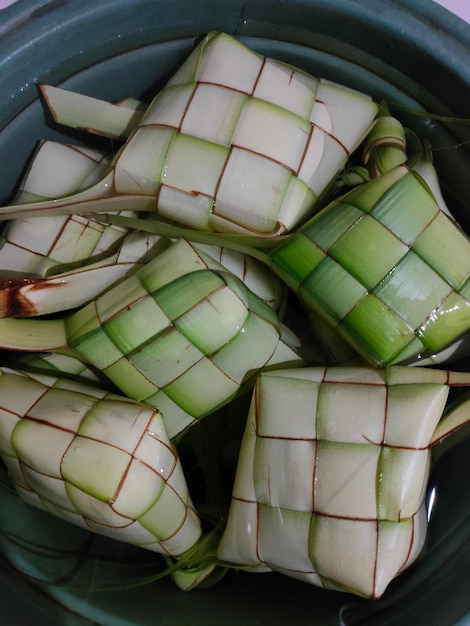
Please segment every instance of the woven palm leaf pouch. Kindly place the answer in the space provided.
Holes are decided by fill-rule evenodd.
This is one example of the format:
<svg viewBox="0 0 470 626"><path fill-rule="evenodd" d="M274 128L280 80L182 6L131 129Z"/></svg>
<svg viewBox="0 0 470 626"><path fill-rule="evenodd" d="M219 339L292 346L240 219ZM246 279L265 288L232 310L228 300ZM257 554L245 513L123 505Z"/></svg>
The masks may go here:
<svg viewBox="0 0 470 626"><path fill-rule="evenodd" d="M470 373L397 366L384 369L350 367L314 367L262 373L257 380L243 437L227 525L217 554L223 561L262 570L273 570L318 586L372 598L380 597L392 579L416 560L424 545L427 528L426 491L431 463L431 447L470 420L470 402L466 394L448 404L450 386L470 385Z"/></svg>

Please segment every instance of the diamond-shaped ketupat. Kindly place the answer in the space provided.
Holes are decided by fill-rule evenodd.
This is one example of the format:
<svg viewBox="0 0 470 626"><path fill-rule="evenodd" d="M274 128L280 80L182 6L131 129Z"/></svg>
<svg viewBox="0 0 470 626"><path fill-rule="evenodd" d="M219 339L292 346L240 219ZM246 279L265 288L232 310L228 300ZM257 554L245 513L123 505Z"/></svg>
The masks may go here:
<svg viewBox="0 0 470 626"><path fill-rule="evenodd" d="M201 534L201 525L191 500L178 456L167 435L161 413L156 409L94 386L51 376L39 375L3 368L0 372L0 454L15 488L24 501L88 530L156 552L178 556L194 546Z"/></svg>
<svg viewBox="0 0 470 626"><path fill-rule="evenodd" d="M314 77L281 62L263 57L226 34L213 32L205 37L150 105L135 132L117 158L114 170L114 187L118 194L155 194L157 212L165 217L202 230L272 234L289 231L314 209L318 199L364 137L377 113L377 107L368 96Z"/></svg>
<svg viewBox="0 0 470 626"><path fill-rule="evenodd" d="M404 166L398 166L385 174L355 189L327 206L276 249L269 253L273 270L290 283L306 306L322 317L332 326L371 364L383 366L411 362L444 349L470 329L470 240L457 224L440 209L434 197L418 175ZM297 258L297 245L305 252L306 258Z"/></svg>
<svg viewBox="0 0 470 626"><path fill-rule="evenodd" d="M304 362L294 349L278 350L284 343L280 320L271 307L248 289L239 279L219 265L217 261L194 247L184 239L180 239L137 272L66 318L65 323L68 346L113 382L121 392L133 399L146 402L162 410L168 434L172 439L200 419L227 403L252 381L259 370L280 362L286 367L289 362L299 365Z"/></svg>
<svg viewBox="0 0 470 626"><path fill-rule="evenodd" d="M264 570L268 568L315 585L374 598L380 597L392 579L415 560L424 545L427 524L424 498L430 464L430 447L452 431L470 421L469 399L446 406L450 385L470 385L470 374L401 366L386 368L350 367L314 367L261 373L256 382L239 457L227 524L217 556L228 563Z"/></svg>

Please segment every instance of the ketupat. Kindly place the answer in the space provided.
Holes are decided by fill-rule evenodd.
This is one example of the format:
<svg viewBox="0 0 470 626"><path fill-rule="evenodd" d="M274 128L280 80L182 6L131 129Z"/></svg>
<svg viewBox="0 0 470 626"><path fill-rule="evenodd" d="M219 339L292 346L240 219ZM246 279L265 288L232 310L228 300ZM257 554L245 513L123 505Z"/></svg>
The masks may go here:
<svg viewBox="0 0 470 626"><path fill-rule="evenodd" d="M37 147L29 162L24 174L19 182L11 203L16 205L54 199L61 196L67 196L85 190L98 182L109 167L112 160L112 153L100 149L59 142L54 140L42 140Z"/></svg>
<svg viewBox="0 0 470 626"><path fill-rule="evenodd" d="M100 221L99 216L83 216L79 215L23 218L13 219L4 227L0 240L0 267L3 272L11 270L15 276L43 277L82 265L91 258L95 260L115 249L126 233L126 229L113 227ZM110 155L98 150L50 141L42 141L38 147L20 183L12 205L23 204L75 193L95 184L108 169L111 159Z"/></svg>
<svg viewBox="0 0 470 626"><path fill-rule="evenodd" d="M404 166L398 166L385 174L353 190L328 205L269 255L271 267L291 284L301 300L310 308L323 317L371 364L382 366L410 362L442 350L470 330L470 242L468 236L440 209L433 196L416 174Z"/></svg>
<svg viewBox="0 0 470 626"><path fill-rule="evenodd" d="M228 521L218 551L218 558L232 566L268 568L315 585L374 598L380 597L392 579L415 560L422 549L426 534L427 520L424 500L430 462L430 446L470 420L470 400L451 405L442 418L450 385L470 385L470 374L395 366L385 369L363 367L309 368L260 374L257 379L240 452Z"/></svg>
<svg viewBox="0 0 470 626"><path fill-rule="evenodd" d="M158 212L163 216L202 230L275 234L288 231L313 210L317 200L363 138L378 111L376 105L366 96L309 76L301 71L257 54L225 34L209 33L158 95L144 116L135 136L135 146L130 142L117 157L113 181L119 193L134 193L152 185L158 195ZM148 160L138 144L149 145L160 138L168 148L160 169L162 175L159 181L145 180ZM345 109L350 117L346 122Z"/></svg>
<svg viewBox="0 0 470 626"><path fill-rule="evenodd" d="M160 553L179 556L195 545L201 535L201 525L191 500L179 458L166 433L161 413L156 409L117 395L101 388L72 380L2 368L0 374L0 454L15 488L24 501L90 531Z"/></svg>

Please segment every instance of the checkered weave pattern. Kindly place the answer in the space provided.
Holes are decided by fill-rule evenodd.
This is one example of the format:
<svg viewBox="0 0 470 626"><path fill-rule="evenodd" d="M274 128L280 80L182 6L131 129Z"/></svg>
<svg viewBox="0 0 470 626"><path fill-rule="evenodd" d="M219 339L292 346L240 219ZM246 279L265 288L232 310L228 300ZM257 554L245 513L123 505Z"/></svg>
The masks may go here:
<svg viewBox="0 0 470 626"><path fill-rule="evenodd" d="M415 559L423 544L426 531L426 516L423 502L429 467L429 446L433 432L442 414L448 394L448 373L400 366L381 371L365 367L319 367L260 374L256 384L241 450L228 522L218 556L227 561L268 567L285 574L323 587L352 592L369 597L379 597L392 578Z"/></svg>
<svg viewBox="0 0 470 626"><path fill-rule="evenodd" d="M0 377L0 453L17 492L26 502L88 530L153 551L174 555L182 554L197 541L201 533L200 524L191 501L178 457L167 436L161 414L153 408L121 397L95 387L69 380L45 376L34 376L5 368Z"/></svg>
<svg viewBox="0 0 470 626"><path fill-rule="evenodd" d="M0 264L3 271L23 272L36 276L47 276L54 272L54 268L64 268L70 264L76 266L109 251L121 240L125 232L122 228L100 223L99 218L79 215L30 218L21 218L10 220L3 231L0 241ZM107 156L97 150L49 141L44 141L40 145L26 174L20 184L20 189L13 204L31 202L65 196L79 191L98 181L109 166Z"/></svg>
<svg viewBox="0 0 470 626"><path fill-rule="evenodd" d="M242 386L271 360L280 342L281 330L277 316L271 307L249 291L238 278L223 270L215 260L197 250L184 240L179 241L116 287L102 294L94 301L69 317L67 323L68 345L104 374L127 396L157 406L164 414L168 435L172 438L194 422L231 400Z"/></svg>
<svg viewBox="0 0 470 626"><path fill-rule="evenodd" d="M117 193L155 195L157 212L162 216L200 230L273 234L288 231L313 209L318 197L341 169L352 151L357 147L376 114L377 108L368 97L328 82L317 79L282 63L262 57L225 34L211 33L199 45L151 104L139 126L117 158L114 170L114 186Z"/></svg>
<svg viewBox="0 0 470 626"><path fill-rule="evenodd" d="M219 262L223 267L236 276L254 293L273 308L274 310L279 311L285 307L288 294L288 288L266 265L244 253L238 252L225 247L197 243L196 247Z"/></svg>
<svg viewBox="0 0 470 626"><path fill-rule="evenodd" d="M275 269L282 275L288 273L297 280L299 297L332 325L363 356L372 364L384 366L411 361L424 354L435 354L457 339L470 328L470 242L464 232L441 210L432 196L414 174L403 167L399 167L332 203L313 218L292 239L274 251L271 256Z"/></svg>

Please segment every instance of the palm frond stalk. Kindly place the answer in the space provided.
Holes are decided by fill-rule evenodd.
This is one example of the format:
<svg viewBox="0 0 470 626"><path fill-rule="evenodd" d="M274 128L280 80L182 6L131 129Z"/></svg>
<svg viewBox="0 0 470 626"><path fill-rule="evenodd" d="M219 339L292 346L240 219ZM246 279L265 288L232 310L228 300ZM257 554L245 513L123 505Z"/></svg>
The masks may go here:
<svg viewBox="0 0 470 626"><path fill-rule="evenodd" d="M5 359L5 366L14 370L20 370L24 373L29 373L36 376L44 375L48 377L63 378L67 378L91 385L97 385L103 389L110 389L114 386L99 372L82 361L69 355L52 353L35 353L12 352Z"/></svg>
<svg viewBox="0 0 470 626"><path fill-rule="evenodd" d="M83 260L79 267L63 272L56 271L47 277L18 277L16 272L8 271L0 280L0 317L37 317L70 310L84 305L115 284L136 271L166 249L172 243L169 239L148 233L137 231L125 235L114 252L101 256L99 260ZM268 268L255 259L242 253L218 246L208 246L198 245L197 247L220 263L220 267L225 268L240 279L252 291L282 316L286 303L288 292L286 285Z"/></svg>

